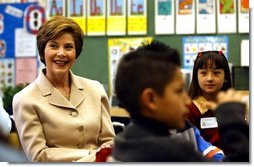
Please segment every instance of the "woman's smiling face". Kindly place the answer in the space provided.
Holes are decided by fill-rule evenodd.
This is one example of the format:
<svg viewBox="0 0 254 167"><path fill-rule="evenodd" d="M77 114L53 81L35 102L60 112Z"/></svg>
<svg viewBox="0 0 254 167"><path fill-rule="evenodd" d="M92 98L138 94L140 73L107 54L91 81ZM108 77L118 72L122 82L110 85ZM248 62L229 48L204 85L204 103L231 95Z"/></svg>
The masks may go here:
<svg viewBox="0 0 254 167"><path fill-rule="evenodd" d="M73 36L69 33L65 33L60 36L47 42L45 49L45 59L47 71L47 76L54 76L58 75L62 76L63 75L68 74L75 61L76 57L75 41L74 40Z"/></svg>

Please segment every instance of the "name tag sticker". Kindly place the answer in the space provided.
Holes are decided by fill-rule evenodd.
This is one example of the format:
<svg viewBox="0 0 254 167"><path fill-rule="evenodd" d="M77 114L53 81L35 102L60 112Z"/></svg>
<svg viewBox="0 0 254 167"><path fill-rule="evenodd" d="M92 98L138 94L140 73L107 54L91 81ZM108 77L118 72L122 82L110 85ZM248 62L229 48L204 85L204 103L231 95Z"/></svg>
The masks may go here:
<svg viewBox="0 0 254 167"><path fill-rule="evenodd" d="M214 128L218 127L218 125L216 117L207 117L205 118L201 118L200 121L200 125L201 129Z"/></svg>

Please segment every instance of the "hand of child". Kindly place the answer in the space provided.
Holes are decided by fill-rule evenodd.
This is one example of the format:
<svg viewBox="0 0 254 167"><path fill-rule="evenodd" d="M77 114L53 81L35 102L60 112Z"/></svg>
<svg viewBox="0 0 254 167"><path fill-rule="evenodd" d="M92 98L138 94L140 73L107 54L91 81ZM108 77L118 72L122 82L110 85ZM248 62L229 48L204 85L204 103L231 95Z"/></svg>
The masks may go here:
<svg viewBox="0 0 254 167"><path fill-rule="evenodd" d="M226 91L221 91L217 96L217 102L212 102L210 101L206 103L206 105L209 109L214 110L221 104L223 103L230 102L243 102L242 99L243 99L243 95L242 94L238 92L233 89L230 89Z"/></svg>

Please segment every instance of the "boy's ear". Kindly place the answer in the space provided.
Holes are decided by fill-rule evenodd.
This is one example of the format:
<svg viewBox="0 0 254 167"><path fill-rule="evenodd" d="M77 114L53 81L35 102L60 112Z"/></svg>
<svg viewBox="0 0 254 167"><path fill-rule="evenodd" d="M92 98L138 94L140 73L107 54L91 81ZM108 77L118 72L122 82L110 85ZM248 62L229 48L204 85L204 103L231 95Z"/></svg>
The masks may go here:
<svg viewBox="0 0 254 167"><path fill-rule="evenodd" d="M156 105L155 101L156 93L152 88L147 88L143 90L140 97L141 103L142 106L143 104L143 107L153 111L156 109Z"/></svg>

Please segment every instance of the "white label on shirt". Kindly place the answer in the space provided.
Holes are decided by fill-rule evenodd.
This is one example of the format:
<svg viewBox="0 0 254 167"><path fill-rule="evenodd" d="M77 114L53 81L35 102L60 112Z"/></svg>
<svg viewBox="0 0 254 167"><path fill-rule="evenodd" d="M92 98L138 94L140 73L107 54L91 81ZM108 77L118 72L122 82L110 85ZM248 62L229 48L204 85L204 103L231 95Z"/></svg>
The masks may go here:
<svg viewBox="0 0 254 167"><path fill-rule="evenodd" d="M207 117L205 118L201 118L200 121L200 125L201 129L214 128L218 127L218 125L216 117Z"/></svg>

